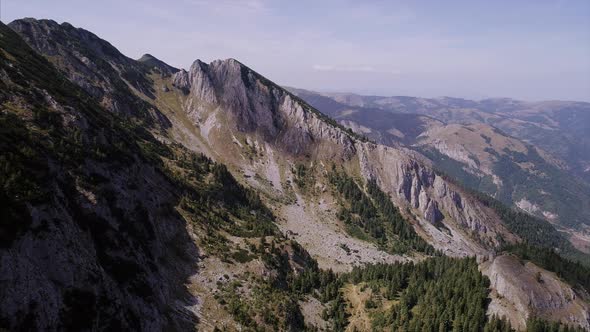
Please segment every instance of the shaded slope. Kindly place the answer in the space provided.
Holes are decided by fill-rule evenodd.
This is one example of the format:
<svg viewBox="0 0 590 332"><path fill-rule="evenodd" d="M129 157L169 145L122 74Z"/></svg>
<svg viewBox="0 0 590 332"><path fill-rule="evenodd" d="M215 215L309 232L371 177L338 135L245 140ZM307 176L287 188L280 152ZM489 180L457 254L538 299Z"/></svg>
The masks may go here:
<svg viewBox="0 0 590 332"><path fill-rule="evenodd" d="M204 246L208 254L221 255L213 249L226 241L218 234L230 234L235 237L278 235L269 210L262 205L257 195L238 184L225 167L177 146L164 146L144 129L102 108L86 93L68 81L49 62L29 48L15 33L2 24L0 28L0 147L1 153L0 218L0 274L0 327L15 330L190 330L199 322L193 307L200 297L184 286L197 271L197 264L203 257L197 243ZM305 267L305 251L294 256ZM224 256L236 250L225 244ZM288 257L283 263L292 270L291 262ZM266 273L274 273L271 265Z"/></svg>
<svg viewBox="0 0 590 332"><path fill-rule="evenodd" d="M133 91L137 91L149 98L153 98L153 89L151 80L147 76L148 67L139 62L125 56L109 43L101 39L92 33L83 29L74 27L68 23L59 24L51 20L22 19L11 22L8 26L16 31L33 49L43 55L59 69L64 75L94 98L98 100L103 107L118 114L151 127L155 126L165 128L171 124L160 111L137 96Z"/></svg>
<svg viewBox="0 0 590 332"><path fill-rule="evenodd" d="M176 302L191 298L182 289L182 280L187 277L192 268L186 258L196 259L197 249L191 244L182 218L173 209L178 197L173 194L174 181L155 167L153 152L163 148L141 128L125 126L121 120L102 109L55 70L53 66L32 50L11 30L1 24L0 33L2 88L0 94L2 106L2 159L3 163L2 208L2 275L1 325L10 329L59 329L76 330L98 326L111 329L155 329L192 324L197 318L174 308ZM160 264L161 259L179 262L175 267ZM96 313L102 313L104 319L98 322Z"/></svg>

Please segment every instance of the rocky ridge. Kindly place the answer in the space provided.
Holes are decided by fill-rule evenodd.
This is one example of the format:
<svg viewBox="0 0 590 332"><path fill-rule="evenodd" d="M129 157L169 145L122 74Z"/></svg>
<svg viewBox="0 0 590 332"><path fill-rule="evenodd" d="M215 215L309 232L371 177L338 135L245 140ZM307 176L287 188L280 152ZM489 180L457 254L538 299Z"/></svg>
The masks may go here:
<svg viewBox="0 0 590 332"><path fill-rule="evenodd" d="M264 176L266 167L271 164L280 165L279 184L291 183L291 188L282 188L296 191L308 201L308 209L318 197L307 195L292 184L291 167L297 163L303 162L318 167L315 178L318 188L328 185L322 175L328 170L325 160L338 160L341 165L367 180L375 179L383 190L391 194L394 201L414 223L416 230L427 238L435 247L452 256L478 256L483 262L493 256L500 243L499 238L509 243L520 240L508 231L494 212L473 199L460 188L448 182L434 172L429 162L420 155L408 149L387 147L353 139L341 128L327 123L317 114L286 92L279 89L233 59L206 64L197 61L189 72L177 74L174 80L176 85L188 92L184 107L201 131L211 117L231 123L205 128L207 141L213 151L219 151L222 145L226 152L215 156L241 173L247 168L251 174ZM289 212L281 215L287 222L283 224L283 230L297 234L297 229L289 228L295 221ZM234 96L240 101L227 103L223 100L214 106L210 101L219 100L218 91ZM338 266L338 261L316 252L316 258L327 267ZM549 300L545 304L559 307L567 303L565 293ZM251 148L258 152L252 160L244 163L244 151ZM275 196L280 194L262 183L249 181L260 190L270 190ZM271 134L277 132L276 122L286 125L285 136ZM218 77L230 80L231 84L219 86L214 82L225 82ZM371 262L370 256L362 256L358 263ZM245 140L236 139L228 144L227 137L242 137L246 135ZM575 300L576 305L587 309L583 300ZM584 322L585 318L578 311L577 322ZM338 222L332 217L323 221L329 223ZM524 308L517 308L519 313L526 316ZM179 82L191 82L188 86ZM268 104L276 100L276 105ZM218 132L213 136L211 130ZM327 151L326 146L333 147Z"/></svg>
<svg viewBox="0 0 590 332"><path fill-rule="evenodd" d="M89 31L74 27L68 23L59 24L52 20L23 19L10 22L9 27L17 32L33 49L42 54L66 76L73 82L99 101L102 106L109 110L125 117L139 121L144 125L165 128L170 125L169 120L158 110L136 95L135 90L149 99L154 98L153 83L146 77L147 67L142 63L125 56L109 43L101 39Z"/></svg>

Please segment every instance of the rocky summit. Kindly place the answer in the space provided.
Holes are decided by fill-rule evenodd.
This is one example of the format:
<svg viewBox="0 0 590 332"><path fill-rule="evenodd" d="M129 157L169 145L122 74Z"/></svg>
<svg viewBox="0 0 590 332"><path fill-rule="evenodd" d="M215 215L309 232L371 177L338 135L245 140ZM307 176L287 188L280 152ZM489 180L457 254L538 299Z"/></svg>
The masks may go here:
<svg viewBox="0 0 590 332"><path fill-rule="evenodd" d="M564 232L559 232L529 195L518 201L510 188L510 199L488 195L504 189L509 177L497 175L495 164L505 156L536 155L535 164L562 172L565 166L545 152L550 146L535 147L483 124L452 124L437 116L393 114L374 107L368 111L388 119L382 128L350 114L363 112L361 104L348 113L342 96L320 96L281 87L235 59L194 62L189 69L177 69L148 54L137 60L126 57L110 44L86 30L48 20L22 19L0 27L0 330L56 330L351 331L502 331L550 328L576 330L590 330L590 256ZM443 155L465 165L464 172L499 185L488 192L441 167ZM476 139L487 141L496 153L466 143ZM510 165L538 176L523 160ZM512 208L513 203L527 210Z"/></svg>

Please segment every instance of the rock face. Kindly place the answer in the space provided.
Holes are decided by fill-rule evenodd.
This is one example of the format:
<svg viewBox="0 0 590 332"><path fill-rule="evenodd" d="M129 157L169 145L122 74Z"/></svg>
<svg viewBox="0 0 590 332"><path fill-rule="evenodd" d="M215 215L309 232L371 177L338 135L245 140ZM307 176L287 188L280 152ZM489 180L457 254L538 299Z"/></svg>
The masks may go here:
<svg viewBox="0 0 590 332"><path fill-rule="evenodd" d="M508 255L501 255L482 265L481 271L490 278L493 294L490 306L489 313L500 317L505 316L510 320L513 326L524 329L526 323L526 319L534 315L549 320L565 319L573 324L578 325L586 329L590 329L590 305L578 296L576 292L568 285L558 279L554 274L539 268L533 264L520 262L516 257ZM519 278L514 278L515 274Z"/></svg>
<svg viewBox="0 0 590 332"><path fill-rule="evenodd" d="M366 144L362 150L361 171L366 178L376 179L384 191L391 193L393 198L399 206L407 206L430 237L433 245L447 254L455 256L485 256L498 245L498 238L502 238L509 243L519 240L507 230L495 214L475 200L471 198L454 185L448 183L434 172L424 161L420 162L419 156L411 151L396 150L388 147Z"/></svg>
<svg viewBox="0 0 590 332"><path fill-rule="evenodd" d="M334 125L327 125L321 115L289 93L245 66L233 59L215 61L210 64L206 64L198 60L194 62L189 71L180 71L173 76L174 86L184 91L188 96L185 106L186 112L197 122L204 122L207 110L213 108L221 108L233 118L228 123L236 130L243 133L254 133L283 151L296 155L307 155L317 153L319 143L329 140L338 149L349 155L353 152L353 142L351 136Z"/></svg>

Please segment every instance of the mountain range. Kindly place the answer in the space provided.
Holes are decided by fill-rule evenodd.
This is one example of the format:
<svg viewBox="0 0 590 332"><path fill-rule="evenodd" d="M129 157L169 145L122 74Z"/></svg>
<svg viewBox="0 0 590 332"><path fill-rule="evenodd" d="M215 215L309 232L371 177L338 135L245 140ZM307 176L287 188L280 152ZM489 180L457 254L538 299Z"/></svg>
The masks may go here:
<svg viewBox="0 0 590 332"><path fill-rule="evenodd" d="M587 149L590 138L590 103L553 101L532 103L508 99L492 99L475 101L453 98L428 99L409 97L386 97L368 96L340 93L321 93L291 88L289 89L321 111L331 116L345 126L382 144L393 146L403 146L419 152L432 161L438 169L452 176L467 187L490 195L508 205L514 206L551 222L568 235L580 250L588 251L590 208L589 153Z"/></svg>
<svg viewBox="0 0 590 332"><path fill-rule="evenodd" d="M233 58L206 63L196 60L188 70L175 68L148 54L135 61L89 31L49 20L24 19L0 26L0 189L0 327L10 330L197 330L214 331L423 330L492 331L561 329L590 330L590 261L583 239L587 210L587 115L583 103L525 104L513 101L429 100L409 97L389 98L321 94L281 87ZM571 233L559 232L554 225L579 235L581 241L570 241Z"/></svg>

